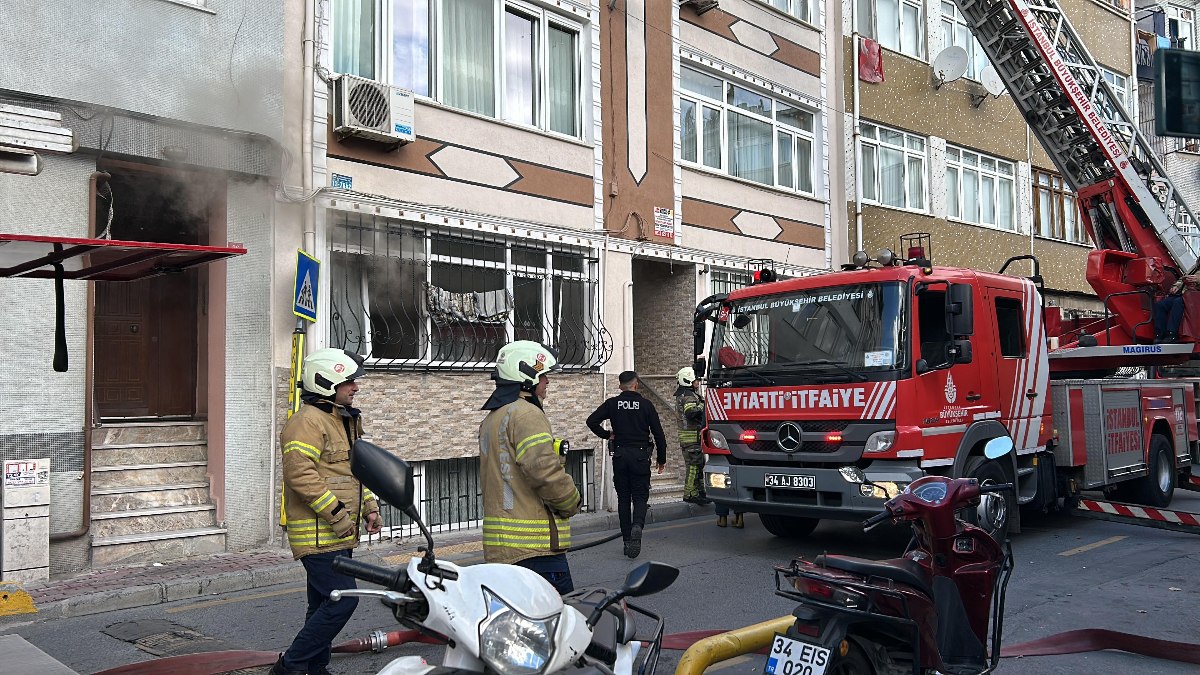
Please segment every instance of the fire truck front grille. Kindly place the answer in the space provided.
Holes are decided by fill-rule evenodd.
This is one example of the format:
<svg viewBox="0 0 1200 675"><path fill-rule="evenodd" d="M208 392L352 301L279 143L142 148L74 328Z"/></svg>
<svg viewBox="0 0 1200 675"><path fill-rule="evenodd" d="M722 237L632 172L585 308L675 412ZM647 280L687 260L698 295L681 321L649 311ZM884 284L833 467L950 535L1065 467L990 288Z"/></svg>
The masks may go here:
<svg viewBox="0 0 1200 675"><path fill-rule="evenodd" d="M753 430L759 434L759 440L746 444L751 451L758 452L779 452L780 449L776 442L777 432L780 422L738 422L745 431ZM811 420L813 421L793 422L806 434L826 434L836 432L843 432L851 422L846 420ZM805 440L796 452L815 453L830 453L837 452L842 446L842 442L834 442Z"/></svg>

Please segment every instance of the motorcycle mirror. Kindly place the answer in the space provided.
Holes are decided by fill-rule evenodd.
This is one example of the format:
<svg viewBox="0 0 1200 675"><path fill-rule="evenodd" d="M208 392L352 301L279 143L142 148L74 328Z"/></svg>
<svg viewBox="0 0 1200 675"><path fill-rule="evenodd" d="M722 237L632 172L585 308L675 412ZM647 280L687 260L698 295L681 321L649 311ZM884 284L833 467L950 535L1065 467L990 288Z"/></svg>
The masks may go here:
<svg viewBox="0 0 1200 675"><path fill-rule="evenodd" d="M679 574L679 569L667 564L653 561L649 561L630 571L626 578L623 591L623 596L634 597L649 595L660 592L668 587L675 581Z"/></svg>
<svg viewBox="0 0 1200 675"><path fill-rule="evenodd" d="M413 504L413 469L411 465L380 447L360 438L354 444L351 459L351 471L356 478L385 502L394 507L407 511Z"/></svg>
<svg viewBox="0 0 1200 675"><path fill-rule="evenodd" d="M1009 437L1005 436L991 439L984 445L984 454L987 459L996 459L1004 456L1014 449L1014 445L1012 441Z"/></svg>

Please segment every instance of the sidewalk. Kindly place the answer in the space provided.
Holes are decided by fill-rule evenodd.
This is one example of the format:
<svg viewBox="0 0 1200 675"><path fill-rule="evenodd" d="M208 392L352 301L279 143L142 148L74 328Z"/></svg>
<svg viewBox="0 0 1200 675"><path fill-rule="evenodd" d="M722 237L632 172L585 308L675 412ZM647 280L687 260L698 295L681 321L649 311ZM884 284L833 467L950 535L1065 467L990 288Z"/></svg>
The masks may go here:
<svg viewBox="0 0 1200 675"><path fill-rule="evenodd" d="M304 581L303 567L293 559L287 548L206 556L163 563L148 563L98 570L24 586L6 583L0 598L0 630L10 623L50 620L146 606L204 596ZM359 546L355 558L379 564L401 564L425 542L420 536ZM616 531L619 526L616 513L598 512L581 514L571 519L573 542L577 546L598 537L586 536ZM457 553L481 550L480 529L470 529L434 535L438 550ZM712 512L710 508L676 502L650 505L647 522L654 523L694 517ZM21 590L32 599L36 612L4 615L5 602L17 602Z"/></svg>

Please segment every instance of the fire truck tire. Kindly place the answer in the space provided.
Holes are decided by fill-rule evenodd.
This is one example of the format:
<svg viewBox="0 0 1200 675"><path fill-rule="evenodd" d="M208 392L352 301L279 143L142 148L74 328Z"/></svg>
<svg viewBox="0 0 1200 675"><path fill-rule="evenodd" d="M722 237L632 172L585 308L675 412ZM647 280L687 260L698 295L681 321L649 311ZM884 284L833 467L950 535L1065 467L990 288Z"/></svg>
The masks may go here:
<svg viewBox="0 0 1200 675"><path fill-rule="evenodd" d="M1146 476L1139 479L1131 486L1133 499L1136 503L1147 506L1162 508L1169 506L1172 499L1176 483L1176 471L1174 465L1174 453L1172 443L1162 434L1154 434L1151 438L1148 458L1149 472Z"/></svg>
<svg viewBox="0 0 1200 675"><path fill-rule="evenodd" d="M1015 497L1012 493L1002 492L982 495L978 507L964 509L959 513L966 521L985 529L997 542L1002 542L1008 537L1011 521L1018 507ZM977 478L982 485L1007 483L1011 481L1000 464L980 456L973 456L968 459L963 472L963 476Z"/></svg>
<svg viewBox="0 0 1200 675"><path fill-rule="evenodd" d="M758 514L765 529L770 533L781 538L797 539L809 536L818 524L820 519L791 516L784 516L772 514Z"/></svg>

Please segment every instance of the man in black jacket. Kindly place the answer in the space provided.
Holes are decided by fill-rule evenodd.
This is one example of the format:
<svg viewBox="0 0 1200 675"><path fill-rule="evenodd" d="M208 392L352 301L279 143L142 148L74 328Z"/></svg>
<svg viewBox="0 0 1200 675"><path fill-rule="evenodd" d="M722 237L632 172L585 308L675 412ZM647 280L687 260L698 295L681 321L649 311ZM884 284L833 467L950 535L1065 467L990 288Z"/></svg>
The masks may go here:
<svg viewBox="0 0 1200 675"><path fill-rule="evenodd" d="M639 393L640 383L636 372L626 371L619 374L620 394L606 400L587 419L588 428L600 438L610 440L614 484L618 498L618 512L625 554L634 559L640 554L642 531L644 527L650 490L650 467L652 448L657 454L657 472L662 474L666 461L666 443L659 416L653 404ZM611 431L605 429L601 424L606 420L610 422ZM654 445L649 445L652 434Z"/></svg>

